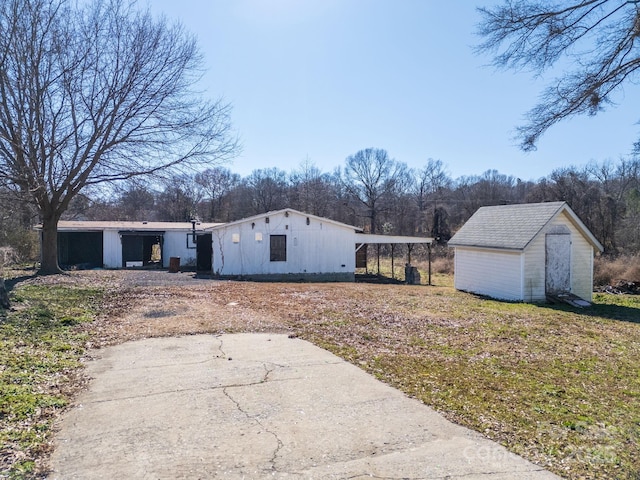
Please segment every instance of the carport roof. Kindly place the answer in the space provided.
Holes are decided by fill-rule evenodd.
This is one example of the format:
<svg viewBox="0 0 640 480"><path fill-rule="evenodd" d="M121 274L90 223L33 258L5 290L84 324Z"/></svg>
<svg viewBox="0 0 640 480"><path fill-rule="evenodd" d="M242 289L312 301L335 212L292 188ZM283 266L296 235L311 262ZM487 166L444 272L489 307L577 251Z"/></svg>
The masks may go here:
<svg viewBox="0 0 640 480"><path fill-rule="evenodd" d="M431 244L434 239L427 237L402 236L396 235L370 234L358 233L355 236L357 243L376 244Z"/></svg>

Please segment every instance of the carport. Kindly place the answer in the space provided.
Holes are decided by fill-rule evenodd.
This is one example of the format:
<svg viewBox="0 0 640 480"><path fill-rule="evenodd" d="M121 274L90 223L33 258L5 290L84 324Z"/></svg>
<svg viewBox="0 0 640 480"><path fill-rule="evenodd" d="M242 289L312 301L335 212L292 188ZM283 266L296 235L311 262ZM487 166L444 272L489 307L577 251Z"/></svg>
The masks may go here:
<svg viewBox="0 0 640 480"><path fill-rule="evenodd" d="M392 279L395 278L395 246L399 244L403 244L407 246L407 253L406 266L411 268L411 255L416 245L421 244L426 245L428 250L428 284L431 285L431 245L434 239L425 237L402 236L356 233L356 268L367 268L367 244L376 245L377 257L377 273L380 274L380 245L387 244L391 245L391 259Z"/></svg>
<svg viewBox="0 0 640 480"><path fill-rule="evenodd" d="M162 255L164 239L164 232L160 231L120 231L119 234L121 238L122 246L122 267L138 267L147 266L154 263L163 264L163 257Z"/></svg>
<svg viewBox="0 0 640 480"><path fill-rule="evenodd" d="M62 231L58 233L58 261L60 265L67 266L82 266L86 268L91 268L102 267L103 263L103 252L104 244L102 231Z"/></svg>

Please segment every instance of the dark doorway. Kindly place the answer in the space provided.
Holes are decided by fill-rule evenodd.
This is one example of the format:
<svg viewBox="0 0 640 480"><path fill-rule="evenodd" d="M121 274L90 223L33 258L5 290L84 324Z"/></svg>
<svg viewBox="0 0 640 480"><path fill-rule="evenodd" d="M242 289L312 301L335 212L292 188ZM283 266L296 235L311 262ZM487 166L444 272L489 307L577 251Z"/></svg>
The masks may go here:
<svg viewBox="0 0 640 480"><path fill-rule="evenodd" d="M98 268L103 266L103 232L58 232L58 261L61 267Z"/></svg>
<svg viewBox="0 0 640 480"><path fill-rule="evenodd" d="M121 233L123 266L124 268L156 266L162 267L162 242L163 238L162 234L155 232L149 232L139 233Z"/></svg>
<svg viewBox="0 0 640 480"><path fill-rule="evenodd" d="M212 255L213 251L212 246L212 234L202 234L197 236L197 243L196 247L197 257L197 271L202 272L208 272L212 271Z"/></svg>
<svg viewBox="0 0 640 480"><path fill-rule="evenodd" d="M356 250L356 263L355 268L367 268L367 244L357 244L355 245L360 248Z"/></svg>

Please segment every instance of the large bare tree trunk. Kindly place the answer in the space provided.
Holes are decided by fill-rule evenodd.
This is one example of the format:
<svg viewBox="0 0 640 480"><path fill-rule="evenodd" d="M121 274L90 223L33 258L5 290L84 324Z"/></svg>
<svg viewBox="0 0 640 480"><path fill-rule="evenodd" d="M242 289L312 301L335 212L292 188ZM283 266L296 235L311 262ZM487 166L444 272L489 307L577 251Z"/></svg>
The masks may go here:
<svg viewBox="0 0 640 480"><path fill-rule="evenodd" d="M41 267L38 273L45 274L53 274L61 272L58 262L57 233L57 218L44 218L43 223L41 245Z"/></svg>
<svg viewBox="0 0 640 480"><path fill-rule="evenodd" d="M10 305L7 291L6 290L4 279L0 277L0 308L9 309Z"/></svg>

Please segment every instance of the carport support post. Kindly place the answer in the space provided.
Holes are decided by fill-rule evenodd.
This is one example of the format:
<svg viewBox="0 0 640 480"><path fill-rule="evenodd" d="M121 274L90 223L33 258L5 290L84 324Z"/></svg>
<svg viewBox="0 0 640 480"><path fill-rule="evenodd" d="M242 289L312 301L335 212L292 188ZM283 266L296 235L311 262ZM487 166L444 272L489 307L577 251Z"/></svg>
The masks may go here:
<svg viewBox="0 0 640 480"><path fill-rule="evenodd" d="M431 285L431 260L431 243L427 244L428 252L428 285Z"/></svg>
<svg viewBox="0 0 640 480"><path fill-rule="evenodd" d="M378 242L377 247L377 275L380 276L380 245Z"/></svg>
<svg viewBox="0 0 640 480"><path fill-rule="evenodd" d="M392 243L391 246L391 265L392 275L392 279L395 279L394 272L394 250L395 244Z"/></svg>

